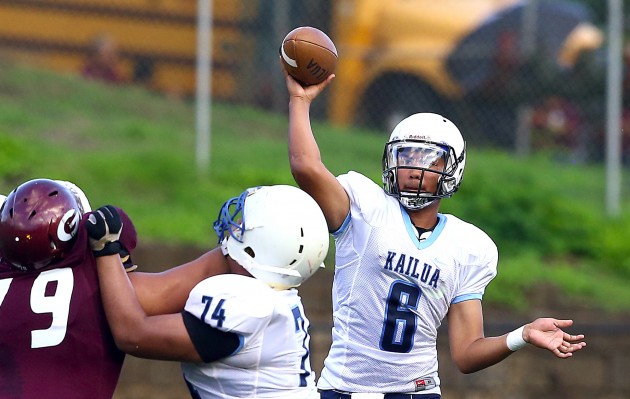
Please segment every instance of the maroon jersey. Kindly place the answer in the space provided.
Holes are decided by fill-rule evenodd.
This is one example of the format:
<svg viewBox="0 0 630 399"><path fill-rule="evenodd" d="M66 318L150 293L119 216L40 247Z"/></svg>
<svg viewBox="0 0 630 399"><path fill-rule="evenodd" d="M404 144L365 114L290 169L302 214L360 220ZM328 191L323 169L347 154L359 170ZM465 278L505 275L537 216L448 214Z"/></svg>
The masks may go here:
<svg viewBox="0 0 630 399"><path fill-rule="evenodd" d="M94 257L89 247L84 218L75 243L69 256L41 270L27 272L15 270L5 263L0 262L0 398L65 398L90 398L99 399L112 397L122 368L124 354L117 349L107 323L101 300Z"/></svg>

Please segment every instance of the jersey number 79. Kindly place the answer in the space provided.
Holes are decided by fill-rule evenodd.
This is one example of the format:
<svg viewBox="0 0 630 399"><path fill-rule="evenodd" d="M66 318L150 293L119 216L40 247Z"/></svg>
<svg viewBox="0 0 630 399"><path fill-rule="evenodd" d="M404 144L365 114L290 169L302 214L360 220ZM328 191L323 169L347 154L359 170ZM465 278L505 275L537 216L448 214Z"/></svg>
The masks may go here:
<svg viewBox="0 0 630 399"><path fill-rule="evenodd" d="M60 268L42 272L33 282L30 295L30 306L33 313L42 314L50 313L52 317L52 321L49 328L36 330L31 330L31 348L37 348L50 347L58 345L62 342L66 334L71 299L74 286L74 278L72 269L68 268ZM0 306L1 306L10 288L13 278L8 278L0 280ZM53 295L46 295L46 286L52 282L57 282L57 287Z"/></svg>

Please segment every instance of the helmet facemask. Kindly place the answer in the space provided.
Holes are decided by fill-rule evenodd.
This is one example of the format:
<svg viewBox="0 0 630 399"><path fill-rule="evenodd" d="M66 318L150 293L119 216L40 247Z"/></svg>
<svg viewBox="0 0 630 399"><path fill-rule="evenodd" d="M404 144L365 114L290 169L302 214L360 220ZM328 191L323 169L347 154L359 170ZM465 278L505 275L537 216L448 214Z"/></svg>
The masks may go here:
<svg viewBox="0 0 630 399"><path fill-rule="evenodd" d="M383 182L387 193L398 198L401 203L406 209L413 210L423 209L431 204L436 200L442 198L449 197L457 190L455 172L458 168L459 162L452 147L446 145L418 140L409 139L390 142L386 144L383 156ZM409 187L400 187L398 176L400 170L419 170L418 186L413 190ZM427 173L440 174L435 192L422 191L422 184ZM441 163L441 167L435 168Z"/></svg>
<svg viewBox="0 0 630 399"><path fill-rule="evenodd" d="M217 220L213 224L213 228L218 237L218 244L222 244L226 239L230 237L242 243L243 242L242 238L245 231L244 216L244 208L245 198L249 195L249 191L244 191L239 197L235 197L225 202L220 210Z"/></svg>

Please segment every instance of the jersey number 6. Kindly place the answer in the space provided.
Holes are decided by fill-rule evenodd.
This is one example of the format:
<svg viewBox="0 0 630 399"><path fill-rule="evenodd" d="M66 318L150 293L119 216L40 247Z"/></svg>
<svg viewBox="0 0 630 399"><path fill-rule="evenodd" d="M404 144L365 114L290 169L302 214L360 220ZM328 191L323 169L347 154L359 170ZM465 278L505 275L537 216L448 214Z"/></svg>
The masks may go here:
<svg viewBox="0 0 630 399"><path fill-rule="evenodd" d="M385 311L384 326L380 343L381 349L389 352L406 353L410 352L413 347L414 341L413 337L417 328L417 309L421 295L421 291L419 287L402 281L395 281L390 288L390 293L387 299Z"/></svg>

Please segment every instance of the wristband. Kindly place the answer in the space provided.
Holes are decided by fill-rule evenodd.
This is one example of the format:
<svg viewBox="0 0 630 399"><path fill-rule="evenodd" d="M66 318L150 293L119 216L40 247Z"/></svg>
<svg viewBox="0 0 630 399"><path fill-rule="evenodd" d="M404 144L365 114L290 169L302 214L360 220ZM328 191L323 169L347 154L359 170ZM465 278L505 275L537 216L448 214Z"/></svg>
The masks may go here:
<svg viewBox="0 0 630 399"><path fill-rule="evenodd" d="M522 348L528 344L523 338L523 331L525 326L522 326L517 329L509 333L508 333L506 341L508 349L509 349L513 352L518 350Z"/></svg>
<svg viewBox="0 0 630 399"><path fill-rule="evenodd" d="M122 249L122 246L119 241L115 241L113 242L107 242L102 249L98 250L92 250L93 253L95 257L108 256L116 254L119 254Z"/></svg>

